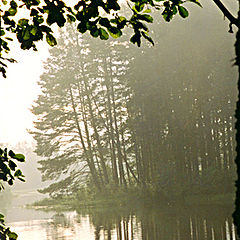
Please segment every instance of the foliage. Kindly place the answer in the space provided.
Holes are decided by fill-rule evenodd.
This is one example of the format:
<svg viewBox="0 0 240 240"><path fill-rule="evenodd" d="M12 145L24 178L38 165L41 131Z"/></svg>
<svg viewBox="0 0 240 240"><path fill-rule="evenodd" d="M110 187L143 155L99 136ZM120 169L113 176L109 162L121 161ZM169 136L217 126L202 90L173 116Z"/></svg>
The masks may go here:
<svg viewBox="0 0 240 240"><path fill-rule="evenodd" d="M1 181L7 182L9 185L13 185L13 180L14 182L15 178L19 179L21 181L25 181L24 179L24 175L23 175L21 170L19 169L17 169L17 163L16 165L15 161L23 162L26 160L25 159L24 155L20 154L16 154L11 150L8 152L6 147L3 151L0 147L0 180ZM0 183L0 189L3 189L3 185Z"/></svg>
<svg viewBox="0 0 240 240"><path fill-rule="evenodd" d="M0 41L1 65L0 70L5 78L7 65L3 61L15 62L13 58L7 58L3 56L3 49L7 54L10 50L8 42L13 40L11 35L16 35L22 49L30 49L37 50L36 46L36 42L45 38L47 43L51 46L57 45L57 41L53 35L52 25L56 23L59 27L63 27L67 21L73 22L77 22L77 30L81 33L89 32L94 39L98 37L103 40L107 40L111 35L114 39L120 37L124 28L129 27L133 30L133 34L130 39L131 42L140 46L142 37L153 44L153 40L149 35L149 30L145 23L152 23L154 18L150 15L151 9L162 10L161 14L166 21L170 21L177 13L185 19L188 15L188 10L182 5L186 2L193 2L200 6L202 5L196 0L189 0L185 1L177 0L166 0L162 1L156 0L131 0L131 5L127 3L132 14L128 17L120 11L123 8L117 0L105 1L101 0L85 1L76 1L73 8L69 6L67 1L57 0L22 0L18 1L12 0L0 0L6 6L1 8L1 20L4 24L1 25L0 32ZM22 10L28 16L24 18L17 17Z"/></svg>
<svg viewBox="0 0 240 240"><path fill-rule="evenodd" d="M4 186L3 187L2 181L7 182L9 185L13 185L13 180L17 179L21 181L25 181L21 170L16 168L18 167L17 166L16 161L22 162L26 161L24 155L20 154L15 154L11 149L8 153L8 151L6 147L3 151L0 147L0 190L3 190ZM4 221L4 217L1 213L0 216L0 239L3 240L12 240L17 239L17 234L13 232L11 232L9 228L6 228Z"/></svg>
<svg viewBox="0 0 240 240"><path fill-rule="evenodd" d="M3 240L13 240L17 239L18 235L15 233L10 231L10 229L5 227L4 218L4 217L1 213L0 216L0 239Z"/></svg>

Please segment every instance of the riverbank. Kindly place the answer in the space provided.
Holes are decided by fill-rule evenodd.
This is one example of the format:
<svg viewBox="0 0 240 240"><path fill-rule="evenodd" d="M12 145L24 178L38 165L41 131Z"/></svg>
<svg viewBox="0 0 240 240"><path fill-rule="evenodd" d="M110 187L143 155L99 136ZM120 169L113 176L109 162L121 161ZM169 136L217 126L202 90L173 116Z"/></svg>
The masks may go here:
<svg viewBox="0 0 240 240"><path fill-rule="evenodd" d="M54 210L56 211L64 209L65 210L74 210L78 208L106 208L114 206L118 208L132 208L136 209L143 208L149 208L163 206L175 206L179 205L192 206L208 205L221 206L227 206L225 205L233 206L235 198L235 193L218 194L206 194L182 195L178 198L170 198L162 197L158 194L149 193L145 193L140 191L130 192L132 191L120 191L115 194L111 194L106 192L101 194L89 195L78 193L73 195L65 196L60 196L53 198L46 198L26 206L32 208L44 210Z"/></svg>

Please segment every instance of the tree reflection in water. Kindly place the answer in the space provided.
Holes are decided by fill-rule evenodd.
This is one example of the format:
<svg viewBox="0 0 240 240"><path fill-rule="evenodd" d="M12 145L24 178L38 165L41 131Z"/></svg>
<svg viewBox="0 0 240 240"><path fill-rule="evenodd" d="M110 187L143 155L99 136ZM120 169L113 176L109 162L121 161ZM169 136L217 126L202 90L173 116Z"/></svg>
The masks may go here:
<svg viewBox="0 0 240 240"><path fill-rule="evenodd" d="M75 240L79 239L90 240L177 240L236 240L235 235L235 231L231 215L233 210L233 206L201 206L193 207L182 205L171 207L144 208L134 210L114 208L107 208L96 209L92 208L78 209L74 212L64 212L53 215L51 219L24 221L26 222L16 222L11 225L19 234L19 239L29 240L40 239L35 236L42 236L41 240Z"/></svg>
<svg viewBox="0 0 240 240"><path fill-rule="evenodd" d="M58 239L65 240L72 239L72 236L76 235L75 230L75 224L76 226L75 219L75 214L71 213L57 213L53 215L51 219L52 221L46 226L47 240L60 240Z"/></svg>
<svg viewBox="0 0 240 240"><path fill-rule="evenodd" d="M133 212L128 212L125 210L116 209L94 210L92 209L88 210L88 215L91 223L94 227L95 231L95 240L157 240L183 240L187 239L196 240L229 240L235 239L235 231L231 215L232 211L232 207L222 206L206 206L190 208L190 207L179 206L177 207L170 207L166 209L146 209ZM79 214L83 214L83 210L78 210Z"/></svg>

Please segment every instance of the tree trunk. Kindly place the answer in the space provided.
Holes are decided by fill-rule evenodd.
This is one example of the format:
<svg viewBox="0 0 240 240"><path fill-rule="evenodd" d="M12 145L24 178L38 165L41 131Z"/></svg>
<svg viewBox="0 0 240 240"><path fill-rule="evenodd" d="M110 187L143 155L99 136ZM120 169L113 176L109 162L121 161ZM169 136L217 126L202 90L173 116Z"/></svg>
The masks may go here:
<svg viewBox="0 0 240 240"><path fill-rule="evenodd" d="M111 96L110 86L109 81L109 76L107 72L108 72L106 59L102 59L104 60L104 70L105 74L103 84L106 88L107 106L107 113L109 121L110 137L111 151L112 169L113 179L116 186L120 185L119 184L119 179L117 166L116 149L115 137L113 123L114 125L113 114Z"/></svg>
<svg viewBox="0 0 240 240"><path fill-rule="evenodd" d="M237 172L238 178L236 181L236 189L235 210L233 214L234 223L236 226L237 231L238 239L240 239L240 30L239 27L236 35L235 50L236 57L236 61L235 63L238 68L238 99L237 101L235 114L236 120L235 126L236 132L236 156L235 161L237 168ZM240 9L239 9L238 16L238 22L240 22ZM240 0L239 2L239 8L240 8Z"/></svg>
<svg viewBox="0 0 240 240"><path fill-rule="evenodd" d="M115 129L116 137L116 142L118 157L120 181L120 183L125 185L126 187L126 181L124 173L123 164L123 157L121 149L120 136L118 128L117 119L116 106L115 102L114 89L112 75L112 73L110 78L111 84L111 95L112 99L113 115Z"/></svg>
<svg viewBox="0 0 240 240"><path fill-rule="evenodd" d="M109 183L108 174L107 175L107 170L104 157L103 154L103 149L100 140L100 136L99 136L96 124L95 119L93 112L92 103L90 97L90 92L89 88L86 83L86 81L84 78L84 85L85 91L89 92L88 93L87 96L87 102L89 110L92 126L94 130L95 137L97 142L97 146L99 154L101 167L103 172L104 179L106 183Z"/></svg>
<svg viewBox="0 0 240 240"><path fill-rule="evenodd" d="M74 113L75 120L77 128L81 143L83 149L85 154L87 163L90 170L91 174L93 178L93 181L95 185L98 190L101 190L101 186L99 181L98 178L96 169L94 164L93 157L92 159L89 155L88 149L86 147L82 133L78 119L77 112L76 113L76 108L73 96L73 94L71 86L69 86L70 95L71 97L71 101Z"/></svg>

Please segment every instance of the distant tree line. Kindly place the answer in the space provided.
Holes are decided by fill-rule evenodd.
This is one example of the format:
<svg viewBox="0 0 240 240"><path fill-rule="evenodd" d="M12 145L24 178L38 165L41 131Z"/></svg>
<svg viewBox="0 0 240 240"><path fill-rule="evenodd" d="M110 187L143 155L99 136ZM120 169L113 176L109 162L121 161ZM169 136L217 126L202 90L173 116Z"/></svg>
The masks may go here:
<svg viewBox="0 0 240 240"><path fill-rule="evenodd" d="M36 142L36 153L42 157L40 169L44 180L60 180L41 191L54 196L71 193L85 186L91 186L97 192L135 186L154 191L160 195L184 194L189 191L196 193L209 193L232 192L235 175L234 157L235 151L233 111L236 99L233 78L222 63L219 55L211 53L203 53L189 42L188 50L192 51L190 55L185 51L174 49L175 56L168 56L167 62L163 61L167 50L151 49L146 44L141 52L136 53L125 39L104 42L77 35L71 26L60 32L57 47L50 50L50 56L46 62L39 82L42 92L31 109L38 118L35 122L35 129L31 132ZM194 55L194 61L189 57ZM221 57L225 54L223 50Z"/></svg>

